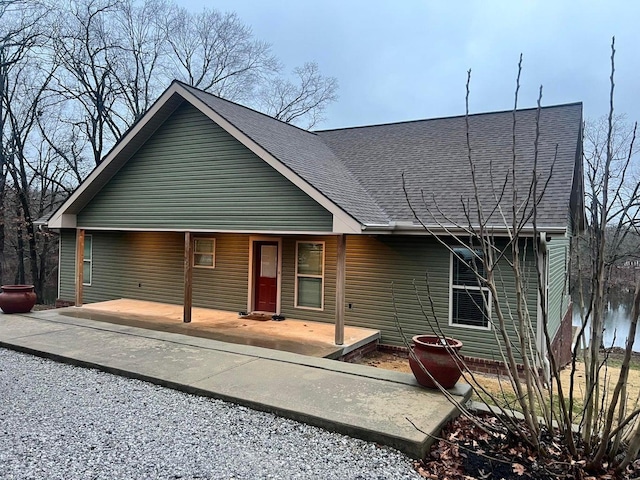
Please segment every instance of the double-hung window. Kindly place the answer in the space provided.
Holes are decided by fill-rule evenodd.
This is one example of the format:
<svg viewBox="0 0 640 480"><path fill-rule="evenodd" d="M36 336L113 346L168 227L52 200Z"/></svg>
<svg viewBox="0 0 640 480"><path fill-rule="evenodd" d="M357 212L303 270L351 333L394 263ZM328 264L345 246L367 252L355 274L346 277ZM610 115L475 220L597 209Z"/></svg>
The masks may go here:
<svg viewBox="0 0 640 480"><path fill-rule="evenodd" d="M215 238L194 238L193 253L193 266L197 268L215 268Z"/></svg>
<svg viewBox="0 0 640 480"><path fill-rule="evenodd" d="M484 277L485 272L482 260L482 251L463 248L454 248L451 254L450 315L450 325L466 326L471 328L490 329L491 305L491 295L489 289L481 284L478 276Z"/></svg>
<svg viewBox="0 0 640 480"><path fill-rule="evenodd" d="M296 245L296 277L295 300L295 306L299 308L322 310L324 306L324 242L314 242L298 241Z"/></svg>
<svg viewBox="0 0 640 480"><path fill-rule="evenodd" d="M84 242L83 267L83 285L91 286L92 280L92 235L85 235Z"/></svg>

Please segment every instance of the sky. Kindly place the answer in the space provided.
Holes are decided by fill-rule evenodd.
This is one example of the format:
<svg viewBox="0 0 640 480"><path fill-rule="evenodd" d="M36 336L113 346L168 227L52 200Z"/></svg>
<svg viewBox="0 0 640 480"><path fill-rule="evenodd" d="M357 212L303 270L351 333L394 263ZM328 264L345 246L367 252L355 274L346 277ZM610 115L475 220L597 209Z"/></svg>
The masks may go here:
<svg viewBox="0 0 640 480"><path fill-rule="evenodd" d="M542 105L583 102L585 119L595 119L608 113L611 37L616 36L615 112L625 114L629 122L640 120L640 2L634 0L578 1L561 0L547 1L307 0L176 0L195 12L207 6L223 11L233 11L252 28L256 38L270 43L274 53L289 71L307 61L316 61L324 75L336 77L339 84L339 99L327 108L324 121L315 128L324 129L458 115L464 114L467 71L471 69L470 113L513 109L518 57L524 55L518 106L522 108L535 107L540 85L543 89Z"/></svg>

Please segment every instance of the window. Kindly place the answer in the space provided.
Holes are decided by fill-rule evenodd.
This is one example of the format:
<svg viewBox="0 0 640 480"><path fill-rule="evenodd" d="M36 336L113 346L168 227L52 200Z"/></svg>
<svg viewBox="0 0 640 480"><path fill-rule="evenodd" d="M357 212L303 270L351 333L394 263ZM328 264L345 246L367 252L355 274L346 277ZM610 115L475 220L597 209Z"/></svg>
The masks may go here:
<svg viewBox="0 0 640 480"><path fill-rule="evenodd" d="M84 243L83 266L83 285L91 286L92 276L92 235L85 235Z"/></svg>
<svg viewBox="0 0 640 480"><path fill-rule="evenodd" d="M193 259L193 266L197 268L215 268L215 238L194 238Z"/></svg>
<svg viewBox="0 0 640 480"><path fill-rule="evenodd" d="M481 286L475 272L477 271L479 275L484 276L485 272L482 262L476 255L482 256L482 252L477 250L473 252L464 248L455 248L451 254L451 277L450 300L450 325L459 325L473 328L490 329L491 303L491 295L488 288Z"/></svg>
<svg viewBox="0 0 640 480"><path fill-rule="evenodd" d="M322 310L324 306L324 242L297 242L296 249L296 275L295 298L295 306L299 308Z"/></svg>

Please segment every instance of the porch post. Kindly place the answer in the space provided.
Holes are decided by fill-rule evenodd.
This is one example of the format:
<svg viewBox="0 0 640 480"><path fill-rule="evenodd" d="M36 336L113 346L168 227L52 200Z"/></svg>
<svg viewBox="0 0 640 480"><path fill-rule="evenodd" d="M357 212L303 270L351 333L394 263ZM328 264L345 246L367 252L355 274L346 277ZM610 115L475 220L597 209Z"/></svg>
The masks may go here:
<svg viewBox="0 0 640 480"><path fill-rule="evenodd" d="M192 264L191 260L192 256L192 237L191 232L185 232L184 263L184 296L183 303L184 307L183 320L184 323L190 323L192 314Z"/></svg>
<svg viewBox="0 0 640 480"><path fill-rule="evenodd" d="M84 272L84 255L85 233L85 229L78 229L76 232L76 268L75 275L76 279L75 283L76 285L75 306L80 307L83 305L83 294Z"/></svg>
<svg viewBox="0 0 640 480"><path fill-rule="evenodd" d="M337 236L337 254L336 277L336 299L335 303L336 307L335 318L335 345L343 345L344 341L344 324L345 302L346 265L346 235L341 234Z"/></svg>

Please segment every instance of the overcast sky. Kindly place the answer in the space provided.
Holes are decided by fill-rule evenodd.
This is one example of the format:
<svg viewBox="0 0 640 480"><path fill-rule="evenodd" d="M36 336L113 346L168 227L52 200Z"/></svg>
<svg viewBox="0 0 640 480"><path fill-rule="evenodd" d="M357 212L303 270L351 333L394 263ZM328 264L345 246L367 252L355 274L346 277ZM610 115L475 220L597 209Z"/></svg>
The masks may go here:
<svg viewBox="0 0 640 480"><path fill-rule="evenodd" d="M306 61L317 61L323 74L336 77L340 86L338 100L327 109L326 120L318 128L332 128L464 114L466 71L472 69L471 113L511 109L519 54L524 54L520 107L535 107L539 87L543 84L543 105L582 101L587 119L607 114L608 102L611 36L616 35L616 112L625 113L630 121L640 120L640 2L635 0L590 2L566 1L512 1L342 0L219 0L212 2L200 0L177 1L197 11L205 4L223 11L235 11L243 21L252 27L256 37L272 44L273 51L290 70Z"/></svg>

